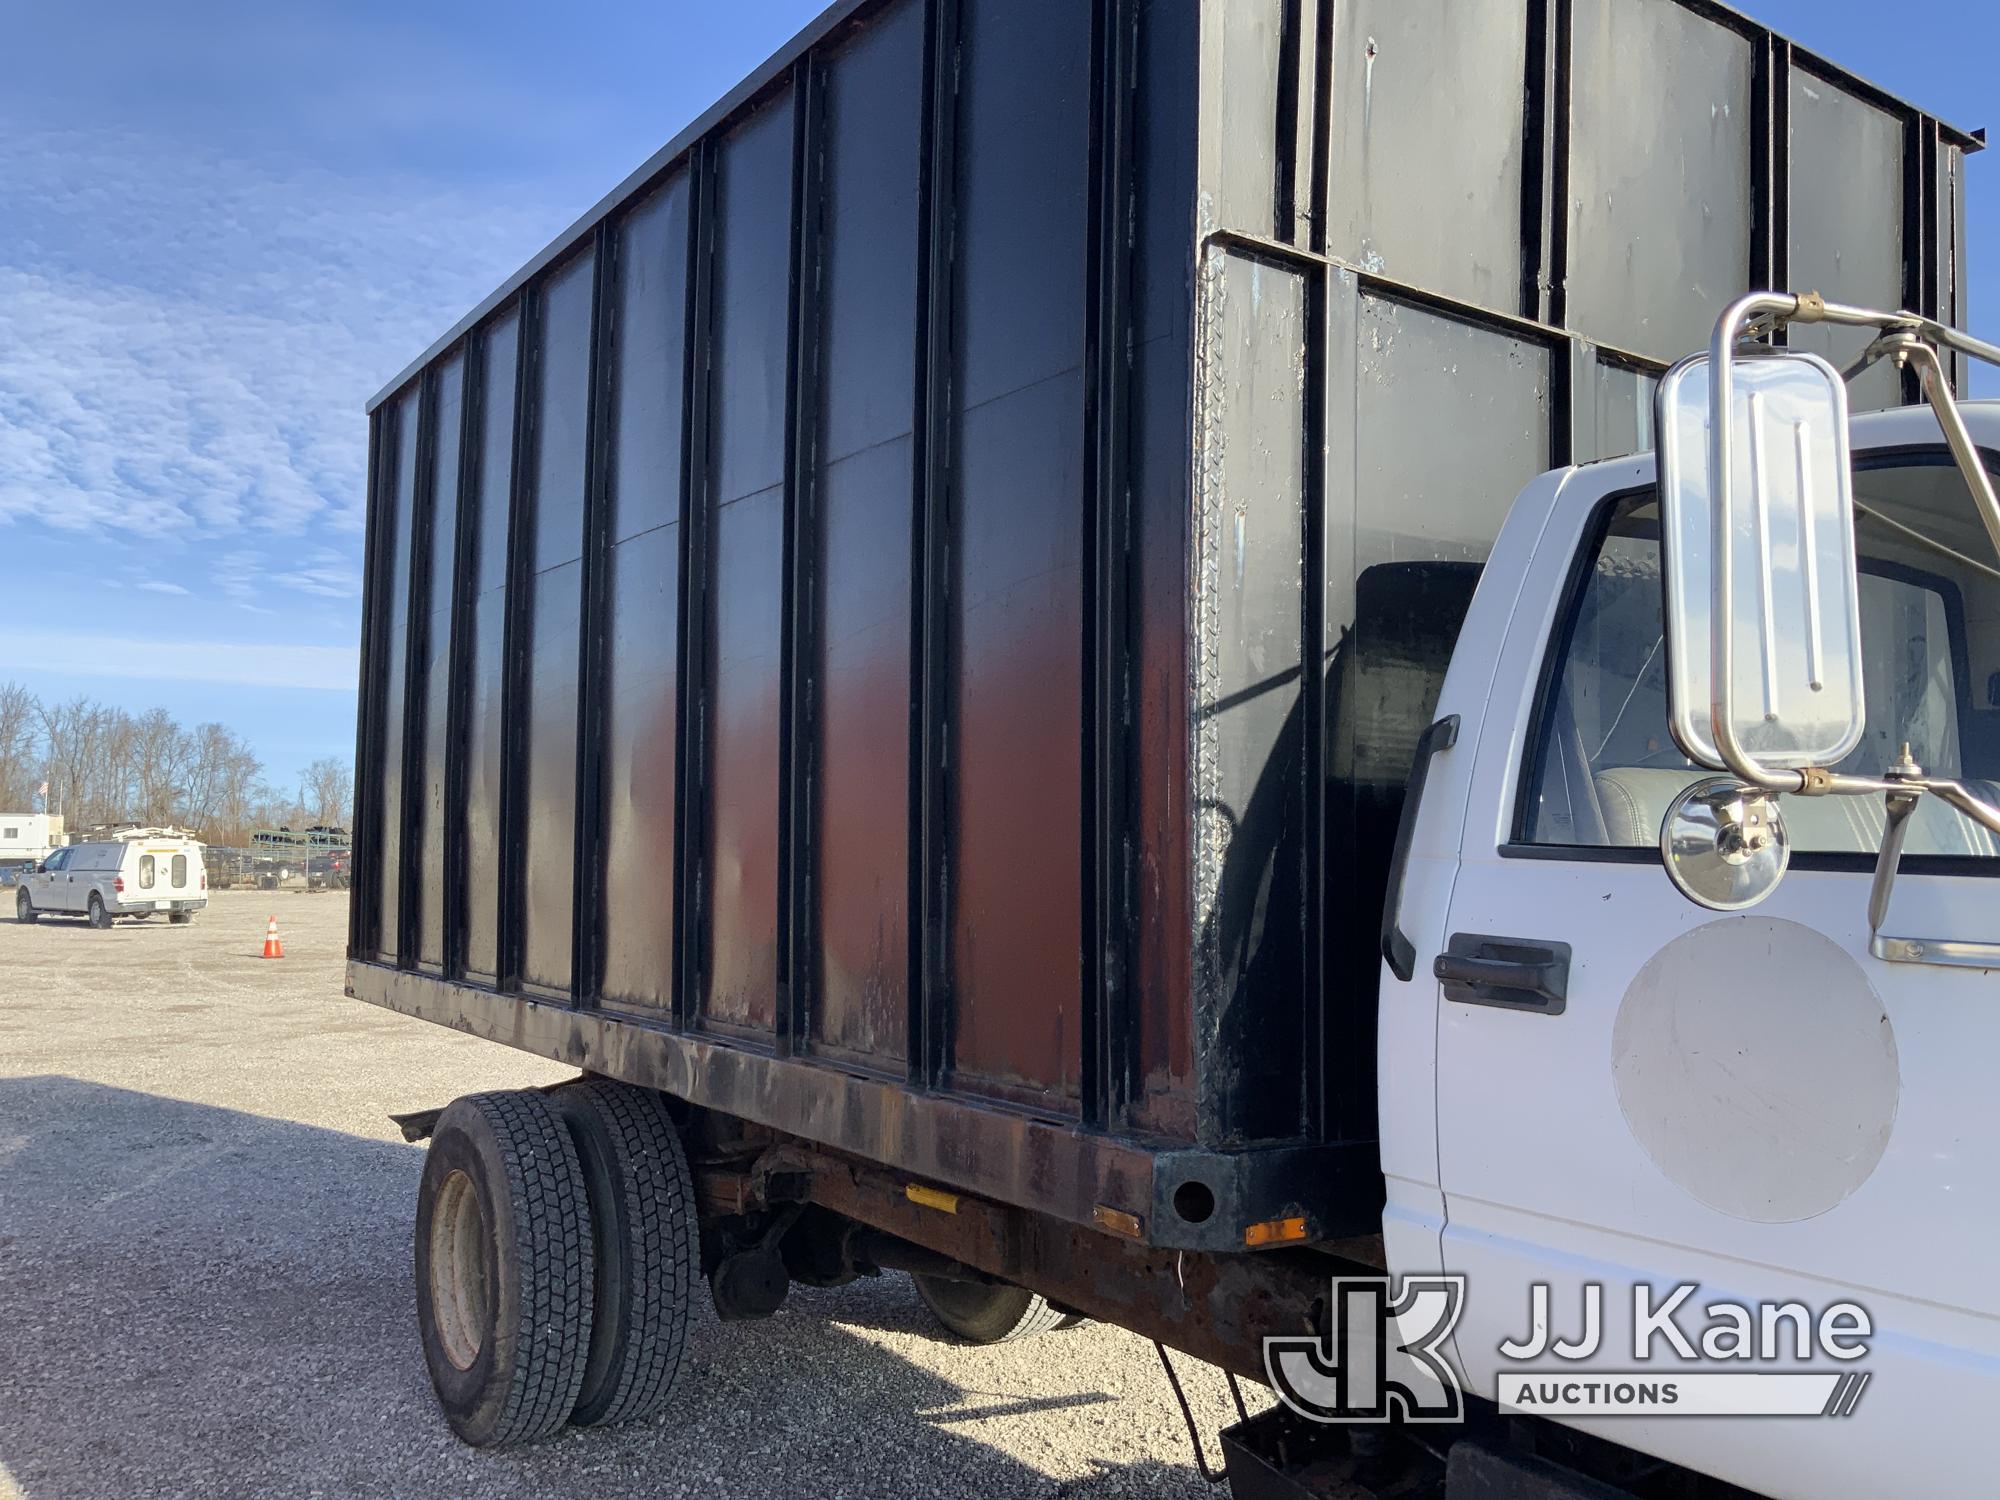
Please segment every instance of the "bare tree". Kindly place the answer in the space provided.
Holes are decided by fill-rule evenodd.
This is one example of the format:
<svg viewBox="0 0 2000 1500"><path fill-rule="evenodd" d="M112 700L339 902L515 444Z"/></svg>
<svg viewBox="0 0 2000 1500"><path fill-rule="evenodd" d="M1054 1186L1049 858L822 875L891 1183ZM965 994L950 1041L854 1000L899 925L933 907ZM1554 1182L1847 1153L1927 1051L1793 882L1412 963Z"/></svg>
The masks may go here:
<svg viewBox="0 0 2000 1500"><path fill-rule="evenodd" d="M263 778L264 768L248 744L226 726L212 722L185 730L167 708L157 708L137 716L83 697L47 704L19 685L0 683L0 810L28 811L40 781L49 781L48 809L63 812L72 830L122 822L185 826L214 844L244 844L257 826L309 821L308 805L324 811L323 821L344 823L352 777L344 760L326 759L309 768L310 798L304 785L298 802L278 797Z"/></svg>
<svg viewBox="0 0 2000 1500"><path fill-rule="evenodd" d="M131 782L126 808L127 815L142 823L164 825L174 821L177 811L185 811L186 780L190 755L190 738L168 710L162 707L150 710L129 724Z"/></svg>
<svg viewBox="0 0 2000 1500"><path fill-rule="evenodd" d="M310 764L302 774L299 801L309 820L323 826L346 827L352 794L352 775L347 761L337 757L323 757Z"/></svg>
<svg viewBox="0 0 2000 1500"><path fill-rule="evenodd" d="M31 812L44 766L40 752L40 707L34 695L21 684L0 682L0 809Z"/></svg>
<svg viewBox="0 0 2000 1500"><path fill-rule="evenodd" d="M222 725L203 725L204 756L210 768L207 794L211 810L203 827L213 830L207 834L211 843L247 845L250 832L261 825L262 802L267 791L262 780L263 767L247 744Z"/></svg>
<svg viewBox="0 0 2000 1500"><path fill-rule="evenodd" d="M83 826L96 810L90 803L101 781L103 709L89 699L80 696L65 703L37 705L44 745L52 805L66 816L73 826Z"/></svg>
<svg viewBox="0 0 2000 1500"><path fill-rule="evenodd" d="M227 767L236 747L234 736L219 723L204 723L190 733L183 814L187 827L209 833L221 810L227 782Z"/></svg>

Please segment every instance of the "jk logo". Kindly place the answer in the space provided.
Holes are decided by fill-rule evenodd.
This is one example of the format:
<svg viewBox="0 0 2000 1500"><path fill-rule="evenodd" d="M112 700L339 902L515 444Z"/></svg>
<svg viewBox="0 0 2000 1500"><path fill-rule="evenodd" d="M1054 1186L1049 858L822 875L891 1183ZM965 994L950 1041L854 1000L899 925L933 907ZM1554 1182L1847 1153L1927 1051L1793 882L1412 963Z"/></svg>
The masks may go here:
<svg viewBox="0 0 2000 1500"><path fill-rule="evenodd" d="M1462 1394L1456 1378L1440 1351L1461 1313L1466 1288L1463 1276L1413 1276L1402 1277L1399 1294L1391 1301L1388 1278L1335 1278L1331 1284L1331 1325L1326 1336L1278 1336L1264 1339L1264 1365L1274 1390L1289 1408L1310 1420L1327 1423L1452 1422L1462 1419Z"/></svg>

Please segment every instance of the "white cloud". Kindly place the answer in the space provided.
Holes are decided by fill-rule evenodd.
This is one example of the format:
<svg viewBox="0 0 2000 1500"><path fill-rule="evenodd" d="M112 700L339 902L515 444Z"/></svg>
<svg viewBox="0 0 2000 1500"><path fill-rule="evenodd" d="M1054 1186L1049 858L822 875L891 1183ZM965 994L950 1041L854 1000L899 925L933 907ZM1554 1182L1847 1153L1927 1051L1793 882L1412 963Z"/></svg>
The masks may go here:
<svg viewBox="0 0 2000 1500"><path fill-rule="evenodd" d="M353 692L358 681L357 647L186 640L145 640L126 635L96 635L15 629L6 634L9 653L23 669L72 675L216 683L246 686L287 687Z"/></svg>
<svg viewBox="0 0 2000 1500"><path fill-rule="evenodd" d="M373 390L554 232L576 205L517 190L459 192L420 178L358 179L274 161L221 160L111 131L11 131L0 174L0 329L0 525L42 525L77 539L129 536L144 544L191 544L185 581L199 589L208 563L215 585L249 610L268 592L345 601L357 597L367 438L362 405Z"/></svg>
<svg viewBox="0 0 2000 1500"><path fill-rule="evenodd" d="M139 582L136 587L142 590L173 596L184 596L189 594L190 590L182 585L162 580L147 579Z"/></svg>
<svg viewBox="0 0 2000 1500"><path fill-rule="evenodd" d="M284 545L269 545L258 548L236 548L215 556L208 566L208 580L224 599L252 613L275 613L287 602L306 596L314 599L340 601L358 600L361 590L361 570L358 549L352 553L333 548L319 548L300 556Z"/></svg>

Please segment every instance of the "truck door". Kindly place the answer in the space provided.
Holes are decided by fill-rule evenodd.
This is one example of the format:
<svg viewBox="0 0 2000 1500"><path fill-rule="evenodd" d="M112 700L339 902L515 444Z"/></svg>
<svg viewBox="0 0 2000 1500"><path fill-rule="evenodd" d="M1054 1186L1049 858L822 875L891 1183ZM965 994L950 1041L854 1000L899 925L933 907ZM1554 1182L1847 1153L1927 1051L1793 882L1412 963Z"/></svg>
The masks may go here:
<svg viewBox="0 0 2000 1500"><path fill-rule="evenodd" d="M52 852L44 862L39 872L29 878L31 898L36 907L44 911L66 911L76 909L69 898L75 876L66 868L76 851L66 848Z"/></svg>
<svg viewBox="0 0 2000 1500"><path fill-rule="evenodd" d="M1872 958L1866 908L1884 809L1876 798L1782 799L1794 852L1790 875L1762 905L1732 914L1699 908L1670 885L1659 849L1659 825L1673 795L1702 776L1670 738L1665 693L1659 530L1650 459L1574 471L1561 486L1532 490L1507 525L1539 533L1513 618L1498 642L1467 641L1446 695L1467 710L1449 781L1465 786L1463 831L1444 922L1420 935L1415 976L1437 975L1437 1157L1444 1212L1442 1267L1468 1279L1455 1346L1471 1391L1492 1398L1503 1372L1866 1370L1865 1396L1846 1420L1742 1421L1652 1413L1588 1419L1613 1440L1771 1494L1872 1495L1966 1490L1988 1471L1990 1413L2000 1409L2000 1284L1992 1274L1993 1231L2000 1222L1993 1059L2000 1056L2000 978L1989 970ZM1993 727L2000 702L2000 586L1961 480L1942 448L1865 449L1855 439L1868 735L1843 769L1880 772L1907 739L1926 768L1974 782L2000 775ZM1989 943L2000 937L2000 852L1987 832L1926 797L1886 929L1904 935ZM1633 1287L1646 1286L1649 1310L1692 1281L1676 1322L1699 1351L1710 1303L1860 1304L1874 1329L1857 1361L1794 1360L1796 1320L1780 1319L1776 1365L1727 1356L1678 1365L1664 1335L1635 1360ZM1502 1341L1534 1343L1532 1288L1547 1285L1550 1337L1579 1340L1589 1283L1603 1288L1596 1353L1511 1360ZM1492 684L1482 704L1465 689L1480 677Z"/></svg>

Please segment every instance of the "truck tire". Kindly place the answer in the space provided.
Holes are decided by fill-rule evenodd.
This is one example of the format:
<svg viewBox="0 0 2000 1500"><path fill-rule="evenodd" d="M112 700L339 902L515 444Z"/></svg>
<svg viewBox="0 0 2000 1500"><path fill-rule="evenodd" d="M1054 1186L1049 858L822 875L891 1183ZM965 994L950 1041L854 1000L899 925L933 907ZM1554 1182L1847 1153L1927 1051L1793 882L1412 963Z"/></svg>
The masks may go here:
<svg viewBox="0 0 2000 1500"><path fill-rule="evenodd" d="M28 892L24 889L17 892L17 921L24 924L31 924L37 922L40 914L36 911Z"/></svg>
<svg viewBox="0 0 2000 1500"><path fill-rule="evenodd" d="M656 1416L671 1398L683 1365L696 1287L700 1280L699 1231L692 1177L678 1132L659 1093L623 1084L594 1080L563 1086L548 1097L576 1145L588 1193L595 1249L593 1320L586 1371L570 1420L586 1427Z"/></svg>
<svg viewBox="0 0 2000 1500"><path fill-rule="evenodd" d="M170 912L168 920L171 925L189 925L195 920L195 912Z"/></svg>
<svg viewBox="0 0 2000 1500"><path fill-rule="evenodd" d="M569 1132L540 1092L512 1091L467 1096L454 1101L439 1118L424 1165L417 1209L415 1255L419 1330L426 1363L448 1424L462 1441L481 1448L528 1442L552 1434L567 1421L583 1382L591 1341L593 1250L591 1220L583 1173Z"/></svg>
<svg viewBox="0 0 2000 1500"><path fill-rule="evenodd" d="M99 894L93 891L88 898L87 921L91 927L99 929L109 929L113 924L113 919Z"/></svg>
<svg viewBox="0 0 2000 1500"><path fill-rule="evenodd" d="M1080 1319L1059 1309L1038 1294L1017 1286L955 1281L915 1273L913 1278L920 1298L940 1324L963 1341L980 1346L1001 1343L1069 1326Z"/></svg>

